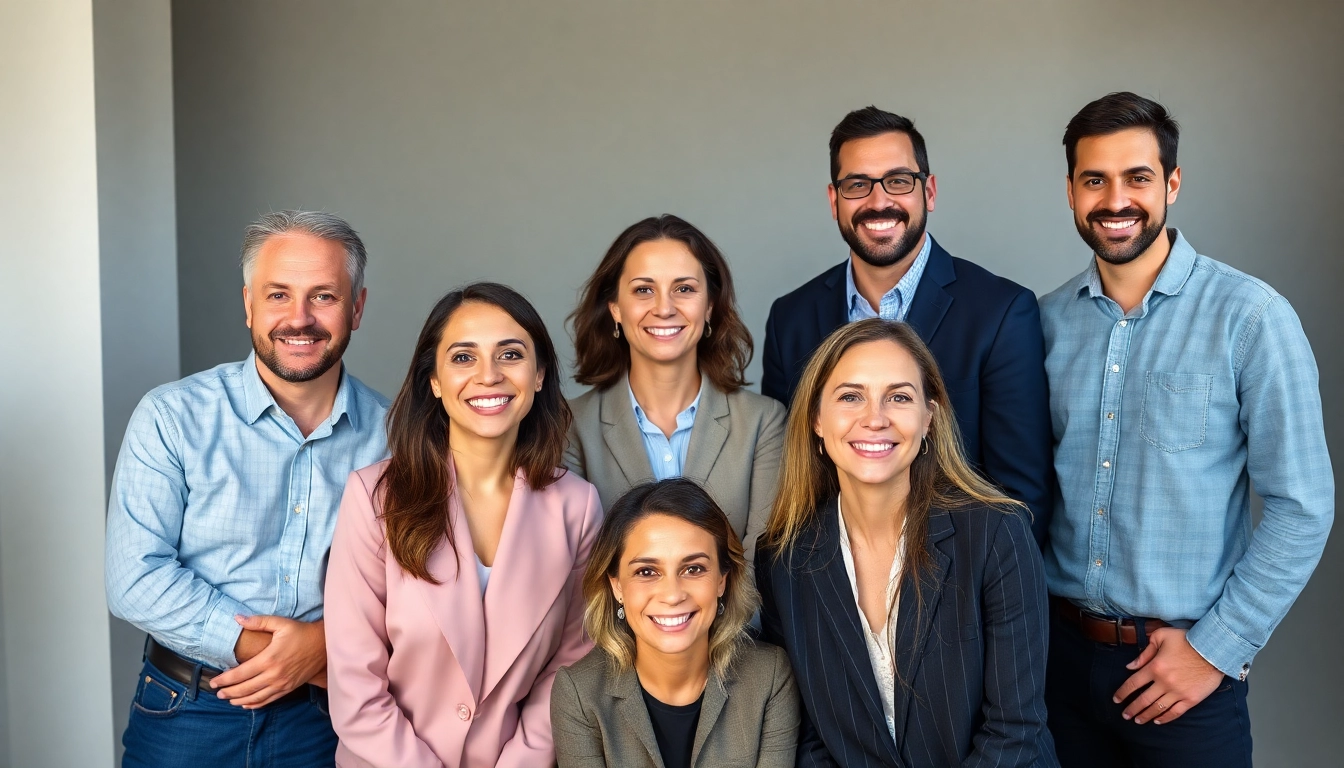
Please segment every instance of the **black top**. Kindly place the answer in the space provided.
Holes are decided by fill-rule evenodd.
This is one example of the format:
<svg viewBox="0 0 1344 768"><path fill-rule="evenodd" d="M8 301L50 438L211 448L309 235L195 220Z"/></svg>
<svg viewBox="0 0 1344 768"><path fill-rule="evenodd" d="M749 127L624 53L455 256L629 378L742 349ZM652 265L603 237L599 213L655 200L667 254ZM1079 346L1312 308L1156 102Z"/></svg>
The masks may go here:
<svg viewBox="0 0 1344 768"><path fill-rule="evenodd" d="M695 736L704 697L703 693L696 701L689 705L675 706L663 703L651 695L641 685L640 689L646 706L665 768L690 768Z"/></svg>

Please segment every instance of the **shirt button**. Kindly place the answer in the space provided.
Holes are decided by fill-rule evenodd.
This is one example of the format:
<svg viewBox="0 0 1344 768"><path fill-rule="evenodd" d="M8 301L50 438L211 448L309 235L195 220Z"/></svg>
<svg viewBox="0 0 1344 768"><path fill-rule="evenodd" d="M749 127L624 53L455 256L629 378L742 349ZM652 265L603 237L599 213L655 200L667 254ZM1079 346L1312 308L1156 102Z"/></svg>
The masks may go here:
<svg viewBox="0 0 1344 768"><path fill-rule="evenodd" d="M1116 417L1115 416L1114 412L1108 412L1107 414L1107 418L1108 420L1112 420Z"/></svg>
<svg viewBox="0 0 1344 768"><path fill-rule="evenodd" d="M1094 561L1096 566L1100 567L1102 564L1102 559L1098 559Z"/></svg>
<svg viewBox="0 0 1344 768"><path fill-rule="evenodd" d="M1127 320L1122 320L1118 324L1122 327L1126 327L1127 325Z"/></svg>
<svg viewBox="0 0 1344 768"><path fill-rule="evenodd" d="M1105 468L1110 468L1111 464L1108 460L1102 462L1102 467Z"/></svg>
<svg viewBox="0 0 1344 768"><path fill-rule="evenodd" d="M1104 509L1100 508L1097 511L1097 515L1100 516L1104 516Z"/></svg>
<svg viewBox="0 0 1344 768"><path fill-rule="evenodd" d="M294 512L297 514L301 514L302 512L302 506L297 504L294 508Z"/></svg>
<svg viewBox="0 0 1344 768"><path fill-rule="evenodd" d="M465 721L469 719L471 715L469 708L464 704L460 704L457 710L458 715L461 720Z"/></svg>
<svg viewBox="0 0 1344 768"><path fill-rule="evenodd" d="M1112 372L1119 372L1120 368L1117 364L1113 364L1111 367Z"/></svg>
<svg viewBox="0 0 1344 768"><path fill-rule="evenodd" d="M289 575L285 575L284 577L284 581L285 583L289 583L291 581L291 577Z"/></svg>
<svg viewBox="0 0 1344 768"><path fill-rule="evenodd" d="M672 455L668 454L664 456L664 461L669 463L672 459Z"/></svg>

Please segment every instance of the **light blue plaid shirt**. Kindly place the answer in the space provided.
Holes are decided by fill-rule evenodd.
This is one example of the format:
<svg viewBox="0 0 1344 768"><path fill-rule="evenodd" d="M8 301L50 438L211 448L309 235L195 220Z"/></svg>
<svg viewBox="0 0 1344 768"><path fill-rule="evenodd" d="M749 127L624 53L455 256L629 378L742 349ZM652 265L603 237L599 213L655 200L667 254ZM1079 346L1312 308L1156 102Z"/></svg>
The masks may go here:
<svg viewBox="0 0 1344 768"><path fill-rule="evenodd" d="M898 283L881 298L878 310L875 312L869 303L857 290L854 280L852 259L847 263L846 276L846 290L848 318L850 322L876 317L880 317L887 320L904 321L907 316L917 288L928 261L931 250L932 238L926 231L923 244L910 267Z"/></svg>
<svg viewBox="0 0 1344 768"><path fill-rule="evenodd" d="M658 481L682 476L700 397L700 392L691 404L677 416L676 428L670 439L664 434L660 428L649 420L630 389L630 400L654 477Z"/></svg>
<svg viewBox="0 0 1344 768"><path fill-rule="evenodd" d="M1203 657L1226 674L1243 680L1254 658L1304 586L1320 558L1334 514L1332 470L1325 441L1316 362L1295 312L1269 285L1197 253L1177 232L1168 259L1144 301L1126 315L1103 291L1095 261L1083 273L1040 300L1059 488L1044 561L1050 592L1104 615L1155 617L1189 629L1188 641ZM1248 496L1252 486L1265 500L1263 521L1253 531Z"/></svg>
<svg viewBox="0 0 1344 768"><path fill-rule="evenodd" d="M343 372L330 417L306 438L263 385L252 354L244 362L224 365L154 389L141 400L130 421L116 465L107 524L105 571L107 599L112 613L134 624L174 651L222 670L237 665L233 649L241 630L233 616L267 614L307 621L321 619L326 561L347 474L387 457L384 421L388 400Z"/></svg>

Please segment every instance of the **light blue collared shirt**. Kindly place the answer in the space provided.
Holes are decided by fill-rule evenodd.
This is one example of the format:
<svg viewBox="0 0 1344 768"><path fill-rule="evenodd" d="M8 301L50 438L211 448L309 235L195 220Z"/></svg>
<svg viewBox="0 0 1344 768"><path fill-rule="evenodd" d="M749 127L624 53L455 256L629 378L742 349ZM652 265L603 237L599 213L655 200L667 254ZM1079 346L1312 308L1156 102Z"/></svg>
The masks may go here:
<svg viewBox="0 0 1344 768"><path fill-rule="evenodd" d="M222 670L235 666L234 647L241 630L233 616L265 614L312 622L322 617L325 567L347 474L387 457L384 421L389 401L343 371L330 417L304 439L296 424L277 404L257 372L254 354L241 363L225 364L155 389L142 399L131 418L116 465L108 515L105 560L106 593L110 610L178 653Z"/></svg>
<svg viewBox="0 0 1344 768"><path fill-rule="evenodd" d="M924 243L907 272L896 285L881 298L878 310L875 312L869 303L857 290L854 280L852 258L848 263L846 271L846 290L848 318L850 322L877 317L889 320L904 321L907 316L917 288L928 261L931 250L932 238L926 231L924 238Z"/></svg>
<svg viewBox="0 0 1344 768"><path fill-rule="evenodd" d="M654 424L647 417L636 399L632 388L629 388L631 404L640 430L643 442L655 479L660 480L682 476L686 459L690 438L701 393L697 393L696 397L688 407L678 414L675 429L670 439Z"/></svg>
<svg viewBox="0 0 1344 768"><path fill-rule="evenodd" d="M1096 264L1040 300L1059 490L1044 558L1049 591L1104 615L1154 617L1189 628L1187 639L1202 656L1227 675L1244 679L1254 658L1304 586L1320 558L1334 514L1333 476L1324 434L1316 363L1298 318L1288 302L1265 283L1197 253L1177 231L1168 259L1143 302L1127 313L1104 294ZM1252 487L1265 499L1263 521L1253 531L1248 497Z"/></svg>

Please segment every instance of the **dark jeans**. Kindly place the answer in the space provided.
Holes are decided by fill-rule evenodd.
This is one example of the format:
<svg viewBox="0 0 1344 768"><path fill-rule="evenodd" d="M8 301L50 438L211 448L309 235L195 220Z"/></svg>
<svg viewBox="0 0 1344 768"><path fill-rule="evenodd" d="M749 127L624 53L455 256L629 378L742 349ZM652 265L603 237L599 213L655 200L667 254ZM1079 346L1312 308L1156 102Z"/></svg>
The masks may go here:
<svg viewBox="0 0 1344 768"><path fill-rule="evenodd" d="M1121 717L1128 700L1117 705L1111 701L1115 692L1133 673L1124 666L1136 658L1148 640L1140 628L1140 645L1111 645L1088 640L1075 628L1052 614L1045 694L1050 728L1062 768L1235 768L1252 766L1250 725L1246 700L1248 684L1226 676L1215 692L1175 721L1159 725L1150 721L1140 726Z"/></svg>
<svg viewBox="0 0 1344 768"><path fill-rule="evenodd" d="M193 696L183 684L169 678L147 661L142 670L123 742L125 749L122 768L254 768L261 765L279 768L313 768L333 766L337 740L328 715L326 692L313 687L308 700L268 706L259 710L246 710L205 692Z"/></svg>

